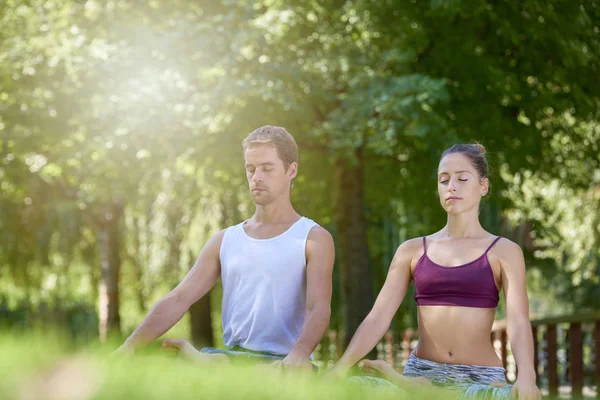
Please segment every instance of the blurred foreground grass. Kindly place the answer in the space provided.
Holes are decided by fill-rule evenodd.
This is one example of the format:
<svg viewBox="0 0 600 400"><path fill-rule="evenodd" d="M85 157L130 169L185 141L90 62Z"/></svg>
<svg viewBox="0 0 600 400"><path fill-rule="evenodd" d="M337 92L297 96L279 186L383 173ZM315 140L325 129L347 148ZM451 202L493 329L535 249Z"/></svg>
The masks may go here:
<svg viewBox="0 0 600 400"><path fill-rule="evenodd" d="M454 397L452 393L426 392L389 393L351 384L346 381L334 380L320 376L301 376L289 373L283 374L265 365L254 366L244 365L215 365L208 367L189 364L172 355L165 354L155 347L133 357L107 358L116 345L91 346L84 349L74 350L70 343L56 334L20 336L0 334L0 400L43 400L126 399L130 400L179 399L307 399L315 400L350 399L446 399Z"/></svg>

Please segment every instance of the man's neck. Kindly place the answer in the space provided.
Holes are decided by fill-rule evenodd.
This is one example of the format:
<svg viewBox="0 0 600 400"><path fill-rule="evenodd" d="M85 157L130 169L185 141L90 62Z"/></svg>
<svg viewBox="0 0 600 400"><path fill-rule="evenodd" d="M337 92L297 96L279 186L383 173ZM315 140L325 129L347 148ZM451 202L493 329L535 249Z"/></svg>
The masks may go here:
<svg viewBox="0 0 600 400"><path fill-rule="evenodd" d="M289 200L287 201L275 201L266 205L257 205L255 213L251 219L256 223L271 224L293 222L297 220L300 216L294 209Z"/></svg>

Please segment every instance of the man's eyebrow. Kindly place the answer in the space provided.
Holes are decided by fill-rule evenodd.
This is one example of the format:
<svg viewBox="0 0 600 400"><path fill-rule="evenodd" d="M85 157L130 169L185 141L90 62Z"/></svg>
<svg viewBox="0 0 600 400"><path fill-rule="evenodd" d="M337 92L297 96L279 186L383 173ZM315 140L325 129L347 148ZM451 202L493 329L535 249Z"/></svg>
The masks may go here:
<svg viewBox="0 0 600 400"><path fill-rule="evenodd" d="M266 162L259 164L259 166L263 166L265 165L272 166L276 165L272 162ZM254 164L248 163L245 164L246 167L253 166L254 166Z"/></svg>

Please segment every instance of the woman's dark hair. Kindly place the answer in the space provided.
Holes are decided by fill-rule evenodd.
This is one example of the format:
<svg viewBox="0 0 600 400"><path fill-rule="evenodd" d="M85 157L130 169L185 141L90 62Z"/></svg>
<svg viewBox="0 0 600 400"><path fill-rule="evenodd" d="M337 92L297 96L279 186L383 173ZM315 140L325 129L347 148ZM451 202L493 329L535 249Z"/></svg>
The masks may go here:
<svg viewBox="0 0 600 400"><path fill-rule="evenodd" d="M470 144L455 144L443 152L441 159L450 154L458 153L467 157L475 169L478 173L480 178L488 178L488 164L486 156L486 150L484 146L478 143L474 143Z"/></svg>

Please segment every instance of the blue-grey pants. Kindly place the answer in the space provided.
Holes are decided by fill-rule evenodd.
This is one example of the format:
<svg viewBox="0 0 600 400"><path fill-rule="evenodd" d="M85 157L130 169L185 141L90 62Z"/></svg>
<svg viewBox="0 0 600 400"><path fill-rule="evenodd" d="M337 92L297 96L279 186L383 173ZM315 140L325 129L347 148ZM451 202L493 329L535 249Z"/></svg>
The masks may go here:
<svg viewBox="0 0 600 400"><path fill-rule="evenodd" d="M208 347L199 350L203 353L208 354L224 354L233 359L242 359L250 361L267 362L273 362L279 360L283 360L285 357L285 355L272 354L272 353L256 351L250 350L237 346L227 350ZM314 364L312 364L313 370L314 372L318 372L318 367Z"/></svg>
<svg viewBox="0 0 600 400"><path fill-rule="evenodd" d="M272 361L283 360L285 357L285 355L279 355L266 352L262 352L249 350L238 346L227 350L210 347L206 347L199 350L203 353L208 354L224 354L228 356L233 359L238 358L242 358L257 361Z"/></svg>

